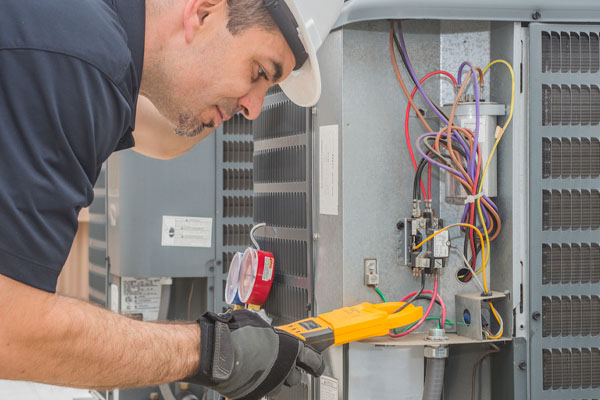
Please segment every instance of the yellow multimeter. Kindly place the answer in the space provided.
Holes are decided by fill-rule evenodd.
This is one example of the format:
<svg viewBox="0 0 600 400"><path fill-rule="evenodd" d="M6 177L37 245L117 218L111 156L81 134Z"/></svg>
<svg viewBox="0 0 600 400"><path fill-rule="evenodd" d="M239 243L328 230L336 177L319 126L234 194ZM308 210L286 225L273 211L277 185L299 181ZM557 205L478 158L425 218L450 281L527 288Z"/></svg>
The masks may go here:
<svg viewBox="0 0 600 400"><path fill-rule="evenodd" d="M373 337L386 335L392 329L408 325L421 319L423 314L422 307L417 307L411 304L407 305L401 312L395 312L405 304L401 302L395 302L374 304L365 302L351 307L346 307L322 314L317 317L302 320L286 325L277 327L279 329L300 338L317 350L322 351L333 345L338 345Z"/></svg>

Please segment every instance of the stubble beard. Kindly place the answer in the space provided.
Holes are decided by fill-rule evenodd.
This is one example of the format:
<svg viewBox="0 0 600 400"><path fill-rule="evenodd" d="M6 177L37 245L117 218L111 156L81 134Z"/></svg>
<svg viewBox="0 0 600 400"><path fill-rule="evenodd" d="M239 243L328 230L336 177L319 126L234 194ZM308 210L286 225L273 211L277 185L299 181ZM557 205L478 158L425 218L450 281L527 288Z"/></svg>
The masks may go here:
<svg viewBox="0 0 600 400"><path fill-rule="evenodd" d="M215 127L214 119L207 123L202 122L202 121L198 116L193 113L188 111L189 112L179 113L177 124L175 128L175 132L178 136L182 137L189 138L195 137L208 131L212 131Z"/></svg>

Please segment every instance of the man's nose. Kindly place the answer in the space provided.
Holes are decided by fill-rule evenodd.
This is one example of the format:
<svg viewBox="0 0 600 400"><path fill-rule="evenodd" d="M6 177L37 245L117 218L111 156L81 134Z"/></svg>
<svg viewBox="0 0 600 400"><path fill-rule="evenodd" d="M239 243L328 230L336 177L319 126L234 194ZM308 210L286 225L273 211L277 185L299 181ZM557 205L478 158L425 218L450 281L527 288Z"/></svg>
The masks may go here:
<svg viewBox="0 0 600 400"><path fill-rule="evenodd" d="M265 87L261 87L253 88L249 93L242 97L238 101L238 105L241 109L244 115L248 119L253 120L257 118L260 114L268 86L267 88L266 84Z"/></svg>

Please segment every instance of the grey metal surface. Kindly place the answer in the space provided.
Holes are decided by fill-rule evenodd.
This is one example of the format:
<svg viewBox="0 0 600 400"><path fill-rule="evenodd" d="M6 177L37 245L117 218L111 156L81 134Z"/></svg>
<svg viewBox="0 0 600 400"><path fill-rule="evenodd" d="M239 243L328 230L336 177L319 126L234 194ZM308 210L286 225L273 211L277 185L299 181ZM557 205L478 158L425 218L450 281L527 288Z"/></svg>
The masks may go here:
<svg viewBox="0 0 600 400"><path fill-rule="evenodd" d="M108 161L109 167L108 218L109 222L108 237L111 272L120 276L145 277L198 277L211 275L210 264L215 258L215 231L214 226L215 204L215 137L213 134L184 155L174 160L155 160L130 151L119 152L112 155ZM207 217L213 218L212 247L169 247L161 245L162 219L163 215L174 216Z"/></svg>
<svg viewBox="0 0 600 400"><path fill-rule="evenodd" d="M559 0L507 0L500 3L494 0L483 0L475 2L462 0L351 0L346 3L340 18L336 23L336 27L355 22L386 19L425 19L458 20L511 21L575 22L593 22L600 21L600 4L594 0L578 0L567 2Z"/></svg>
<svg viewBox="0 0 600 400"><path fill-rule="evenodd" d="M595 316L600 310L600 301L593 300L600 290L599 248L597 260L584 257L590 247L594 258L594 246L600 242L600 232L596 222L599 216L592 213L600 206L600 198L594 198L594 191L600 187L600 179L584 171L581 167L589 155L587 146L579 146L577 156L568 153L565 144L598 138L598 116L595 111L600 105L599 99L593 100L590 109L574 97L563 103L564 93L558 99L545 97L544 86L563 88L563 84L569 85L565 91L575 85L591 87L600 84L598 69L588 67L600 64L598 53L598 37L599 25L557 25L531 24L530 29L531 40L530 59L530 161L529 165L530 191L530 275L531 304L530 315L535 316L530 325L531 399L564 399L597 397L600 384L597 364L600 360L600 353ZM551 147L544 148L545 143L551 143L561 144L566 157L554 160ZM584 192L591 193L590 203L579 206L579 195L583 199ZM562 113L559 119L546 119L547 113ZM558 170L558 174L544 174L547 168ZM550 203L544 204L544 194L549 197ZM548 166L548 160L557 162Z"/></svg>
<svg viewBox="0 0 600 400"><path fill-rule="evenodd" d="M424 368L423 347L419 346L409 347L395 347L379 346L363 343L353 343L349 345L348 359L349 369L348 400L381 399L412 400L421 399L423 390Z"/></svg>

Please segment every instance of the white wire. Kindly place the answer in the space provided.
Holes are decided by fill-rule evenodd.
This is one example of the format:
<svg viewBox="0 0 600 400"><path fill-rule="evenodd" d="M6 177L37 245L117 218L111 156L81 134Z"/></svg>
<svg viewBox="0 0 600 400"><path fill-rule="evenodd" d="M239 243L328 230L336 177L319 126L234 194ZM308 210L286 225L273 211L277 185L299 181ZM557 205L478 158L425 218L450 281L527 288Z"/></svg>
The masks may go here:
<svg viewBox="0 0 600 400"><path fill-rule="evenodd" d="M266 225L266 223L260 223L256 225L250 230L250 237L252 242L257 250L260 250L260 248L254 236L254 232L259 228L267 226Z"/></svg>
<svg viewBox="0 0 600 400"><path fill-rule="evenodd" d="M475 272L472 268L470 264L464 255L456 246L452 246L452 248L456 249L457 251L461 256L465 265L469 270L472 274L472 277L475 281L484 294L486 291L482 283L477 276Z"/></svg>

